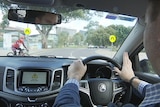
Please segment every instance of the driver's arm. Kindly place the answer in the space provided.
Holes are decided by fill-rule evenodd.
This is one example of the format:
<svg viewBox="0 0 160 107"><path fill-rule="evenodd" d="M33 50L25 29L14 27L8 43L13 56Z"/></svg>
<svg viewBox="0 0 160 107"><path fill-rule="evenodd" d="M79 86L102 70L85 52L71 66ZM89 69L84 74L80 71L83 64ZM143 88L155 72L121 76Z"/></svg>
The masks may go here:
<svg viewBox="0 0 160 107"><path fill-rule="evenodd" d="M80 107L80 103L79 90L79 82L85 73L87 68L87 67L83 65L82 61L79 60L74 62L69 66L68 71L68 79L67 81L61 90L59 94L56 99L54 104L53 107L78 107L78 106Z"/></svg>
<svg viewBox="0 0 160 107"><path fill-rule="evenodd" d="M126 82L132 83L130 84L139 91L142 95L143 96L144 96L146 88L146 86L150 85L150 84L146 82L141 80L137 77L135 75L132 68L132 64L130 60L127 52L126 51L123 55L123 63L122 70L120 70L116 67L115 66L115 70L121 78L123 80Z"/></svg>

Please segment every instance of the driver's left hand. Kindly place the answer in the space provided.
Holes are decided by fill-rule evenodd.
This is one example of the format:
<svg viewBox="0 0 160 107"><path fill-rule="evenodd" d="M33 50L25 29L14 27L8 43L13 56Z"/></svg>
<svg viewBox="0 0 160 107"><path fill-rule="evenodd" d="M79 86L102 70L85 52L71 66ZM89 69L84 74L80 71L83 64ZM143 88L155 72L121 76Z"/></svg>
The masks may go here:
<svg viewBox="0 0 160 107"><path fill-rule="evenodd" d="M87 69L87 66L83 64L81 60L79 60L74 62L69 66L68 71L68 79L75 79L79 81L81 80L81 79L84 75Z"/></svg>

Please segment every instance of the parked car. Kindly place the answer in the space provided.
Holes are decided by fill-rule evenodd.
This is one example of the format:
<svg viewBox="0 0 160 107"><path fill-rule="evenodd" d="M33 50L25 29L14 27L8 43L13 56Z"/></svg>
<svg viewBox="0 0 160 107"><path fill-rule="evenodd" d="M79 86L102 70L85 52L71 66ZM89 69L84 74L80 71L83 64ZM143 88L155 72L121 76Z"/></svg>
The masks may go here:
<svg viewBox="0 0 160 107"><path fill-rule="evenodd" d="M100 48L98 46L90 45L88 47L89 49Z"/></svg>
<svg viewBox="0 0 160 107"><path fill-rule="evenodd" d="M112 68L115 66L121 69L122 63L122 56L125 51L128 52L136 75L141 79L150 83L155 83L160 82L160 78L154 72L145 53L143 45L143 31L145 26L144 17L148 1L146 0L102 0L100 1L92 0L20 0L0 0L1 11L0 20L0 43L2 44L0 48L0 105L3 107L52 107L56 97L60 91L67 79L67 74L68 66L74 61L81 58L87 65L87 71L80 83L80 95L82 107L95 107L99 105L105 105L111 102L122 104L131 103L137 106L143 99L137 91L129 84L122 81ZM24 42L29 50L29 56L7 56L7 53L12 52L11 46L21 35L25 36ZM109 90L105 93L99 93L93 89L98 89L99 80L103 80L104 78L110 81L107 88ZM89 43L95 46L105 46L108 48L100 49L102 48L86 49ZM94 79L95 83L90 86L88 84L90 79ZM110 37L111 35L116 35L116 40ZM41 21L44 17L45 15L45 20ZM96 97L92 95L96 93ZM93 48L89 46L88 48Z"/></svg>

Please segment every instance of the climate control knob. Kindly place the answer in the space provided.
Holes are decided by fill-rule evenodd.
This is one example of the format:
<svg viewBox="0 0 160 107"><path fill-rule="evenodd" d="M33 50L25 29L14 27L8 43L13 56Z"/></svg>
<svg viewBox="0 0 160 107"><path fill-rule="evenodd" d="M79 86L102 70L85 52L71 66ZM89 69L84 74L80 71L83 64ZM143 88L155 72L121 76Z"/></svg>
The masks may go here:
<svg viewBox="0 0 160 107"><path fill-rule="evenodd" d="M43 103L45 104L41 104L41 107L49 107L47 103Z"/></svg>
<svg viewBox="0 0 160 107"><path fill-rule="evenodd" d="M17 103L15 107L24 107L23 104Z"/></svg>

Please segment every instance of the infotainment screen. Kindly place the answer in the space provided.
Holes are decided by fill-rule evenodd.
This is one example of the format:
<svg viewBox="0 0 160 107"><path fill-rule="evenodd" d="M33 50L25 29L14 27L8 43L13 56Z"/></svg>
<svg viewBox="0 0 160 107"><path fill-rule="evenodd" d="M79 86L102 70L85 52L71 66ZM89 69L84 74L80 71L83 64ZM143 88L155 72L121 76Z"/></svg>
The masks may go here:
<svg viewBox="0 0 160 107"><path fill-rule="evenodd" d="M21 85L47 85L47 82L48 74L47 73L49 72L45 72L39 71L40 72L35 71L37 72L31 71L33 72L29 71L23 71L21 77L22 75L21 80Z"/></svg>

